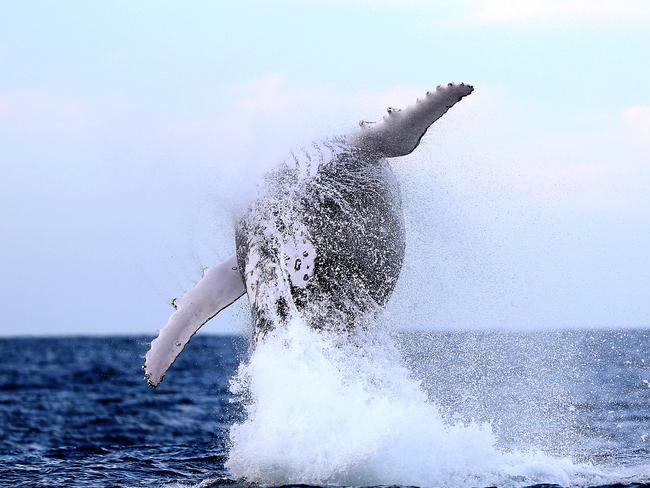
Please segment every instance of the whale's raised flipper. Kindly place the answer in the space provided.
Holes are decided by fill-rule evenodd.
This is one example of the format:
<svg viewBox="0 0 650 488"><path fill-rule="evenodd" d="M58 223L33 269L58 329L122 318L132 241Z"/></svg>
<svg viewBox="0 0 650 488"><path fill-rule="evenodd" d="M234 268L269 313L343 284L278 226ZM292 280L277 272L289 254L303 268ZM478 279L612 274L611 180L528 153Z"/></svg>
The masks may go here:
<svg viewBox="0 0 650 488"><path fill-rule="evenodd" d="M159 385L167 371L192 337L205 323L244 294L246 289L237 265L237 259L233 256L224 262L212 268L206 269L202 278L196 286L179 299L175 299L172 303L176 310L169 318L166 324L160 331L159 335L151 344L150 350L146 354L144 367L146 380L150 386L155 387Z"/></svg>
<svg viewBox="0 0 650 488"><path fill-rule="evenodd" d="M435 91L427 93L424 99L419 100L413 105L402 110L388 108L388 114L380 123L369 125L363 124L361 131L353 140L353 144L380 156L389 158L407 155L415 149L431 124L447 112L450 108L464 97L472 93L473 89L471 85L450 83L446 86L438 86Z"/></svg>

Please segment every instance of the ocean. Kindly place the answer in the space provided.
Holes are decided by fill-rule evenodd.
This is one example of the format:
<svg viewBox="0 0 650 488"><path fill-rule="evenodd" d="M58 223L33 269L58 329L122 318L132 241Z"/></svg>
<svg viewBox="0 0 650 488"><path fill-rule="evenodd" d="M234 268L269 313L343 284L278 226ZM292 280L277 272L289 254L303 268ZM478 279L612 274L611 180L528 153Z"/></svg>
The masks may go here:
<svg viewBox="0 0 650 488"><path fill-rule="evenodd" d="M192 486L312 484L318 485L529 486L543 483L571 486L635 485L650 482L650 330L576 330L520 333L496 332L394 332L390 347L372 345L357 352L321 341L317 333L296 330L249 354L245 337L197 335L189 344L158 389L152 389L143 382L141 364L152 337L64 337L0 339L0 485L5 486Z"/></svg>

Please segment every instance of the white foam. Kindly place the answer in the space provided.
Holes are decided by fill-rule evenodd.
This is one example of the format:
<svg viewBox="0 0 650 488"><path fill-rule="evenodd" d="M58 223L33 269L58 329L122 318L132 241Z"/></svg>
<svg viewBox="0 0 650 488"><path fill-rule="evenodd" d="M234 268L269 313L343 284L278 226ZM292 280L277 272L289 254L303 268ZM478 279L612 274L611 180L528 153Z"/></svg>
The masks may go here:
<svg viewBox="0 0 650 488"><path fill-rule="evenodd" d="M496 447L496 438L488 424L446 422L403 365L389 341L369 341L362 347L341 343L340 339L313 330L295 319L286 327L276 329L260 343L249 361L241 366L230 387L234 393L246 396L247 420L232 427L230 433L231 447L226 467L234 477L264 484L298 484L362 485L393 484L427 486L521 486L544 482L564 485L606 482L599 470L537 452L503 451Z"/></svg>

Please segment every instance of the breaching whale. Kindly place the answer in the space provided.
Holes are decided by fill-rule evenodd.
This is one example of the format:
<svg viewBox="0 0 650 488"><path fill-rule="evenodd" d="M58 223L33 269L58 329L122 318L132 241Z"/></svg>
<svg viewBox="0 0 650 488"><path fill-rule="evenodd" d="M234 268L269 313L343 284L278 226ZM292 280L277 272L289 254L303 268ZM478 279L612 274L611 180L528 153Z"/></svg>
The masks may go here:
<svg viewBox="0 0 650 488"><path fill-rule="evenodd" d="M235 238L235 254L224 262L206 270L196 286L180 298L172 301L175 310L145 356L145 379L152 386L158 386L171 365L200 327L246 293L251 306L253 323L253 345L269 331L297 315L314 328L345 331L361 325L388 301L400 273L405 247L403 218L399 188L387 159L407 155L417 147L429 127L455 104L473 91L472 85L451 83L427 94L404 110L388 108L388 114L378 123L361 121L357 133L315 144L299 158L294 154L290 163L285 163L267 176L264 194L253 203L237 223Z"/></svg>

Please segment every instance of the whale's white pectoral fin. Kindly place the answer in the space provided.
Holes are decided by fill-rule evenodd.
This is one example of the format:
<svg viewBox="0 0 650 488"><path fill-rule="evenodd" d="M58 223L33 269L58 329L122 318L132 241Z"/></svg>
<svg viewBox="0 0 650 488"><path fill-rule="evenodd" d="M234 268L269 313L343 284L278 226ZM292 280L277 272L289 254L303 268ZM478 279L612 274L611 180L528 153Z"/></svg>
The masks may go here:
<svg viewBox="0 0 650 488"><path fill-rule="evenodd" d="M194 334L209 320L244 294L246 289L237 266L237 259L233 256L224 262L212 268L206 269L202 278L196 286L179 299L175 299L172 303L176 310L170 317L156 339L152 341L151 346L145 357L145 378L149 385L155 387L159 385L167 371Z"/></svg>
<svg viewBox="0 0 650 488"><path fill-rule="evenodd" d="M446 86L438 86L434 92L427 92L425 98L417 101L414 105L402 110L389 107L387 116L379 123L367 126L364 124L360 133L353 142L354 144L379 154L383 157L395 157L407 155L415 149L431 124L432 124L443 115L454 105L464 97L472 93L473 89L471 85L450 83Z"/></svg>

